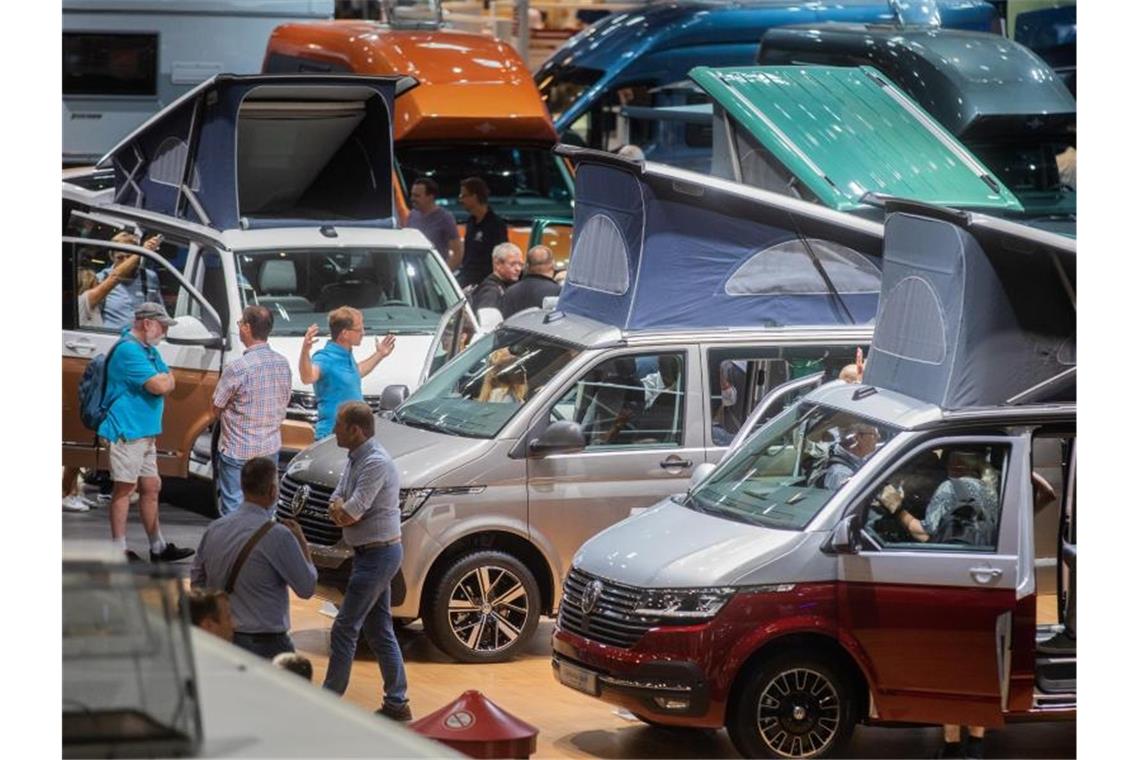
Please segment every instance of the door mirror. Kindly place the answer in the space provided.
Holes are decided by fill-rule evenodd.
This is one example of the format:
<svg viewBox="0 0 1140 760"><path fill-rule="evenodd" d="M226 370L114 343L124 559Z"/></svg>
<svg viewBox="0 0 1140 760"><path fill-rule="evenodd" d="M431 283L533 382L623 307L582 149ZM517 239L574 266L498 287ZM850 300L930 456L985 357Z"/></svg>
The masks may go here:
<svg viewBox="0 0 1140 760"><path fill-rule="evenodd" d="M409 387L400 383L399 385L388 385L383 390L380 399L380 411L387 412L396 409L409 396Z"/></svg>
<svg viewBox="0 0 1140 760"><path fill-rule="evenodd" d="M181 315L176 318L178 323L169 328L166 337L166 341L174 345L186 345L201 346L216 349L223 349L225 343L224 338L210 331L198 318L188 315Z"/></svg>
<svg viewBox="0 0 1140 760"><path fill-rule="evenodd" d="M692 474L689 482L688 489L690 492L693 490L709 476L716 467L713 463L706 462L697 465Z"/></svg>
<svg viewBox="0 0 1140 760"><path fill-rule="evenodd" d="M857 554L861 546L860 538L862 527L861 521L858 514L851 514L846 516L835 526L827 546L830 551L839 554Z"/></svg>
<svg viewBox="0 0 1140 760"><path fill-rule="evenodd" d="M532 455L543 456L554 453L569 453L582 450L587 445L580 424L570 420L561 420L552 423L545 429L539 437L531 441L529 445L529 450Z"/></svg>

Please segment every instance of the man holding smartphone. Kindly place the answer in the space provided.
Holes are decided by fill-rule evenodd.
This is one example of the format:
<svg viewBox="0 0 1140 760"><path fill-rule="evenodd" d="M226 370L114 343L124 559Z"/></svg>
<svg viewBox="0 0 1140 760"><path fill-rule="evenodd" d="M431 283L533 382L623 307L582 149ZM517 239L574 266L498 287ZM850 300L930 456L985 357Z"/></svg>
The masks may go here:
<svg viewBox="0 0 1140 760"><path fill-rule="evenodd" d="M102 302L102 323L105 328L120 331L133 325L135 309L143 303L150 302L163 305L161 290L157 273L143 266L142 256L124 251L111 249L111 264L97 274L97 281L102 282L109 277L113 277L118 281ZM112 241L138 246L140 238L136 232L124 231L113 236ZM156 234L147 239L141 246L151 251L157 251L162 242L162 235Z"/></svg>

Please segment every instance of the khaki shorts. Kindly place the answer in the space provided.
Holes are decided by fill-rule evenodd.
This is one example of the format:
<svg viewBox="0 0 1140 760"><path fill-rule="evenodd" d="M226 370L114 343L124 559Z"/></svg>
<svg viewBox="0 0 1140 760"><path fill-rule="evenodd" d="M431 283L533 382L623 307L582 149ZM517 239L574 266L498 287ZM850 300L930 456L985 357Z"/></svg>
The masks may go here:
<svg viewBox="0 0 1140 760"><path fill-rule="evenodd" d="M112 480L119 483L137 483L140 478L150 477L157 478L159 474L157 469L155 439L150 437L110 443L110 465Z"/></svg>

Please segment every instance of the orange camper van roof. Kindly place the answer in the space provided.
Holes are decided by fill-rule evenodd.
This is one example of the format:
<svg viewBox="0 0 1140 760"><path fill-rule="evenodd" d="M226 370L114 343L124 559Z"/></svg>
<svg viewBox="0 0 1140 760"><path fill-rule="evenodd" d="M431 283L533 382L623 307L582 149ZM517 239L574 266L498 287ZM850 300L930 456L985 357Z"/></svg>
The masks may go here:
<svg viewBox="0 0 1140 760"><path fill-rule="evenodd" d="M265 66L275 54L328 65L328 71L373 75L404 74L414 76L420 85L396 100L395 141L455 140L557 142L557 133L527 67L512 46L485 36L448 30L395 30L373 21L333 21L329 22L282 24L270 36Z"/></svg>

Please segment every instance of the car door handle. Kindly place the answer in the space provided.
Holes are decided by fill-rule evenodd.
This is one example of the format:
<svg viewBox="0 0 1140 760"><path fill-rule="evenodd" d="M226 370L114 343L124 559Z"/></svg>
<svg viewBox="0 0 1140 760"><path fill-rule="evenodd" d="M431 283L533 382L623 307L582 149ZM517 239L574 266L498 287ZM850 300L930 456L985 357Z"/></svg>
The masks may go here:
<svg viewBox="0 0 1140 760"><path fill-rule="evenodd" d="M682 459L675 456L671 456L660 462L660 467L663 469L679 469L690 468L692 465L692 461L687 459Z"/></svg>
<svg viewBox="0 0 1140 760"><path fill-rule="evenodd" d="M84 341L66 341L65 346L69 349L80 352L90 352L95 350L95 345L88 341L82 340Z"/></svg>
<svg viewBox="0 0 1140 760"><path fill-rule="evenodd" d="M987 585L996 581L1001 577L1003 572L1000 568L980 567L973 567L969 571L975 582L983 585Z"/></svg>

